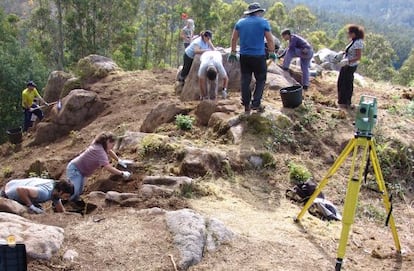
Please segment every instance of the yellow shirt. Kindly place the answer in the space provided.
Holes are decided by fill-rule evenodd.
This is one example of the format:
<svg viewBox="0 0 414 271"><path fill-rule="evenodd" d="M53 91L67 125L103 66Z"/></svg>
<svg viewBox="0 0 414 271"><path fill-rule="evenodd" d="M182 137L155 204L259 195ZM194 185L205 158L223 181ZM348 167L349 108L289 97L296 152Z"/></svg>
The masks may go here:
<svg viewBox="0 0 414 271"><path fill-rule="evenodd" d="M31 91L27 88L22 91L22 107L26 108L30 108L33 103L35 97L40 97L40 96L36 88L35 88Z"/></svg>

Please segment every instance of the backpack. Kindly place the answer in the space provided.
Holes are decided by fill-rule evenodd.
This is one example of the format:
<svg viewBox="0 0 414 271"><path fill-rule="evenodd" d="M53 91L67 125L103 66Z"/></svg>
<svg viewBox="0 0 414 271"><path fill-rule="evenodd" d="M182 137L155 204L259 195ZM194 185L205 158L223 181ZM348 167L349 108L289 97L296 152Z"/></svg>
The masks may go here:
<svg viewBox="0 0 414 271"><path fill-rule="evenodd" d="M302 203L306 203L308 199L309 199L316 189L317 185L312 179L308 179L306 182L295 185L293 188L286 190L286 197L296 202ZM322 192L320 192L320 194L316 197L324 199L325 198Z"/></svg>

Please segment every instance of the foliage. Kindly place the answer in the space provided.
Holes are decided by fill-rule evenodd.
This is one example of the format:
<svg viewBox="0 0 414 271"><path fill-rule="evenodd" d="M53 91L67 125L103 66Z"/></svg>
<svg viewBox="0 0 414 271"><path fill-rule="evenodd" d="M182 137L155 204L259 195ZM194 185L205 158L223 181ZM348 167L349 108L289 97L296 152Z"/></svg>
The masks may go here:
<svg viewBox="0 0 414 271"><path fill-rule="evenodd" d="M178 129L179 128L181 130L191 130L193 126L194 118L194 117L188 115L184 115L180 114L175 117L175 123Z"/></svg>
<svg viewBox="0 0 414 271"><path fill-rule="evenodd" d="M301 183L303 183L309 179L312 175L306 167L302 165L294 163L295 162L289 162L288 166L289 168L289 180L296 184Z"/></svg>
<svg viewBox="0 0 414 271"><path fill-rule="evenodd" d="M397 75L395 76L394 80L395 82L403 85L407 85L413 87L414 87L414 49L412 49L409 56L404 62L402 66L399 70Z"/></svg>

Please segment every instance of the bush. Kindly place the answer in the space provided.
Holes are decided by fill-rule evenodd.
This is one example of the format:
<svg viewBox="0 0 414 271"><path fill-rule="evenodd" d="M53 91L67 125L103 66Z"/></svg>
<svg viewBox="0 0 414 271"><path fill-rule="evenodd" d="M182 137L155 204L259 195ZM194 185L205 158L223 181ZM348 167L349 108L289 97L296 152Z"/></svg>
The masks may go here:
<svg viewBox="0 0 414 271"><path fill-rule="evenodd" d="M304 166L293 163L295 162L290 162L288 166L289 168L289 175L290 181L291 181L296 184L305 182L306 181L312 176L308 169Z"/></svg>
<svg viewBox="0 0 414 271"><path fill-rule="evenodd" d="M188 115L184 115L180 114L175 117L175 123L180 130L191 130L193 126L194 117Z"/></svg>

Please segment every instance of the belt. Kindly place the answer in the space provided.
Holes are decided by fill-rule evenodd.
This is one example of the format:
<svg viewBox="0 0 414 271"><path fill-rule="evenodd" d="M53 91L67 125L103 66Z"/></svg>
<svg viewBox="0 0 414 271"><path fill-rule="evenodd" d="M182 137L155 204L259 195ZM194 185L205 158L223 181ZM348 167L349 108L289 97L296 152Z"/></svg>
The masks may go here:
<svg viewBox="0 0 414 271"><path fill-rule="evenodd" d="M8 198L4 190L2 189L0 189L0 197L7 198Z"/></svg>

